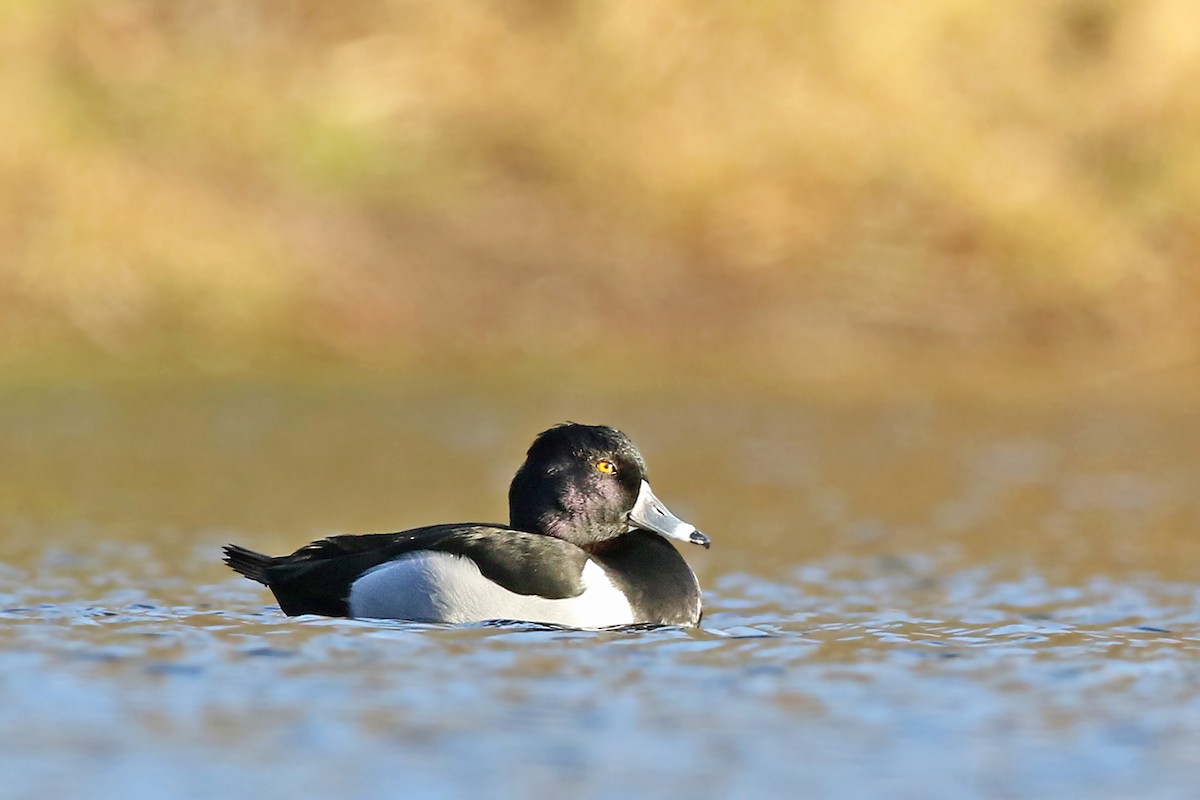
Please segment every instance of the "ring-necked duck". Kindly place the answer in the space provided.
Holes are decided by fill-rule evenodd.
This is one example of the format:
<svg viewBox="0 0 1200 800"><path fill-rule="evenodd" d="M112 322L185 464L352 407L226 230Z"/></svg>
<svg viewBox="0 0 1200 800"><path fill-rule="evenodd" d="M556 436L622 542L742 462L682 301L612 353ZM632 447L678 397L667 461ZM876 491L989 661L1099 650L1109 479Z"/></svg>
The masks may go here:
<svg viewBox="0 0 1200 800"><path fill-rule="evenodd" d="M594 628L635 624L697 625L701 616L701 593L694 573L665 537L710 547L709 538L668 511L651 491L642 455L627 436L614 428L566 423L543 432L535 440L509 489L510 525L469 523L436 525L395 533L332 536L312 543L287 556L272 557L232 544L225 546L225 562L237 572L272 589L284 613L461 623L500 619Z"/></svg>

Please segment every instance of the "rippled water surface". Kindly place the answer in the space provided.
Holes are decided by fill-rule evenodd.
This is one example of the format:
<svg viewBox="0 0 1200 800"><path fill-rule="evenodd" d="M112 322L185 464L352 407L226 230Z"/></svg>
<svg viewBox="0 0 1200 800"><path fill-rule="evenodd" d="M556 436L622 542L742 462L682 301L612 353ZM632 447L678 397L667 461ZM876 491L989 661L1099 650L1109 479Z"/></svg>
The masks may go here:
<svg viewBox="0 0 1200 800"><path fill-rule="evenodd" d="M299 385L10 388L0 399L0 542L0 756L6 797L414 796L1051 798L1194 797L1200 773L1200 566L1197 546L1200 425L1186 404L1165 401L1013 404L911 400L876 402L654 394L468 392L460 388L320 383ZM705 586L706 616L699 630L571 631L520 625L444 626L282 617L265 591L220 566L218 548L226 540L280 553L328 532L386 530L455 519L503 519L505 485L534 432L564 418L619 425L643 446L659 496L714 537L713 549L684 548Z"/></svg>

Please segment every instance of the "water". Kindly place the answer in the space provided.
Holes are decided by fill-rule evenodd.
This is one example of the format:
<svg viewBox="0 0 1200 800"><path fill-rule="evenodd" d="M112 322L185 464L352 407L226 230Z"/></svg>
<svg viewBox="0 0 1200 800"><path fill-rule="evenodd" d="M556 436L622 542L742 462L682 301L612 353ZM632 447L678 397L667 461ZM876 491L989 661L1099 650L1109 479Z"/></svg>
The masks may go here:
<svg viewBox="0 0 1200 800"><path fill-rule="evenodd" d="M0 761L3 797L414 796L1030 798L1192 798L1200 766L1200 586L1196 541L1199 426L1185 406L1168 403L971 403L913 398L880 402L571 391L469 393L451 386L292 384L16 388L3 393L0 479ZM563 418L618 424L642 444L660 497L713 536L714 549L683 548L705 587L706 614L701 628L583 632L524 625L443 626L282 617L265 591L220 566L218 548L227 539L279 553L327 532L383 530L438 521L502 518L504 486L534 432Z"/></svg>

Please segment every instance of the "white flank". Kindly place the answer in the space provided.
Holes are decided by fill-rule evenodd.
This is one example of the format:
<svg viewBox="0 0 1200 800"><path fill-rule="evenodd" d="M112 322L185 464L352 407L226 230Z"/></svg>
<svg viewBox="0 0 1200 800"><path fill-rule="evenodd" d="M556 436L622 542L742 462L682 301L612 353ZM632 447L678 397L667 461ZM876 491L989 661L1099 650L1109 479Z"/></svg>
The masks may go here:
<svg viewBox="0 0 1200 800"><path fill-rule="evenodd" d="M575 598L554 599L514 593L486 578L471 559L441 552L421 551L375 567L352 584L349 600L350 613L352 617L463 623L500 619L536 622L579 628L596 628L632 624L635 620L628 600L612 583L599 565L588 559L582 573L583 592Z"/></svg>

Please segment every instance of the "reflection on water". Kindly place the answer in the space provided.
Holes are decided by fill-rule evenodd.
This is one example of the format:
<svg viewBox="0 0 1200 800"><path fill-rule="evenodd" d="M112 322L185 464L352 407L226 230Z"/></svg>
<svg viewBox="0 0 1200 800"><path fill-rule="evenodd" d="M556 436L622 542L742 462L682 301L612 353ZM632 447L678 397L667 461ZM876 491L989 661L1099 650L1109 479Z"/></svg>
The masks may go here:
<svg viewBox="0 0 1200 800"><path fill-rule="evenodd" d="M972 408L927 402L874 405L551 396L467 400L440 391L311 387L12 392L4 397L0 591L0 751L8 796L209 798L224 795L578 796L1045 797L1191 797L1200 773L1200 580L1196 580L1196 425L1186 413L1158 407ZM332 530L379 530L454 519L501 519L505 484L533 432L565 417L626 427L641 445L663 498L714 535L713 550L685 549L705 586L707 612L701 629L583 632L524 625L443 626L282 617L264 590L223 570L216 552L228 538L280 552Z"/></svg>
<svg viewBox="0 0 1200 800"><path fill-rule="evenodd" d="M22 602L44 594L10 573L3 583L4 754L20 763L21 790L55 796L202 796L249 788L273 794L322 788L343 796L483 794L515 797L584 787L583 795L772 794L807 785L815 796L963 797L968 796L1170 796L1196 768L1194 738L1200 704L1200 592L1196 586L1096 579L1082 586L1050 586L1040 579L996 580L983 569L930 578L938 564L815 564L796 570L793 580L775 583L747 573L727 573L713 583L705 626L695 631L580 632L524 625L454 627L288 617L250 597L237 578L193 587L183 578L152 579L149 590L92 590L90 576L121 569L119 554L108 552L41 572L61 601Z"/></svg>

